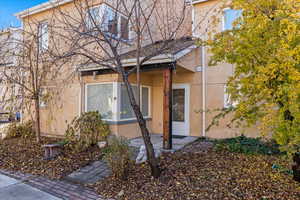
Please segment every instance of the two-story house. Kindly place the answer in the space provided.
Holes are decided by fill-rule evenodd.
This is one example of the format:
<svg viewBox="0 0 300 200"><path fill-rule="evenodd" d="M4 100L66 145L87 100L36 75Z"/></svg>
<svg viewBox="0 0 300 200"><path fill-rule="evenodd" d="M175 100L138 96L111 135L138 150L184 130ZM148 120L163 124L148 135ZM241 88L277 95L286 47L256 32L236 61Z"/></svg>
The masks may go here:
<svg viewBox="0 0 300 200"><path fill-rule="evenodd" d="M6 73L9 77L11 71L11 67L15 66L18 55L21 50L18 45L22 37L22 33L20 28L8 28L0 31L0 68L1 66L0 73L0 113L10 113L14 114L15 112L19 111L21 105L20 88L18 85L13 83L6 78L5 75ZM11 100L17 98L17 101L13 101Z"/></svg>
<svg viewBox="0 0 300 200"><path fill-rule="evenodd" d="M214 114L202 111L230 106L229 98L224 89L227 77L231 75L234 66L225 64L221 67L208 67L209 54L207 48L197 46L194 40L205 35L201 31L205 30L216 14L222 20L215 26L221 31L231 27L235 17L240 13L229 9L217 13L219 0L199 0L186 3L188 12L181 29L182 34L168 41L172 47L163 51L146 62L141 68L141 79L140 100L141 110L147 122L148 127L151 133L161 134L165 131L172 131L172 135L193 136L203 136L215 138L222 138L242 134L240 129L230 129L226 127L227 118L217 126L207 131L206 130ZM79 78L76 78L64 88L59 98L60 102L55 105L43 104L41 112L42 132L48 135L63 135L69 122L75 117L84 112L98 110L110 126L112 133L130 138L141 136L139 128L129 102L128 96L120 75L100 65L82 66L78 73ZM31 21L39 22L43 34L42 41L45 47L52 46L49 40L51 32L47 27L49 23L59 23L51 17L56 10L56 17L64 10L76 16L76 6L73 0L61 0L54 3L50 1L16 14L23 21L23 27L26 31ZM105 13L112 22L106 28L113 36L126 40L130 38L134 40L134 34L124 21L127 16L122 14L115 14L115 8L112 1L102 1L98 0L91 6L92 12L96 20L104 20L101 14ZM129 46L124 51L121 58L124 66L129 68L136 65L136 52L133 45ZM142 58L147 56L166 41L159 41L149 44L145 38L140 56ZM136 75L132 74L129 78L135 91L137 90L136 81ZM172 106L168 105L170 98L166 94L169 89L172 93ZM166 27L153 22L151 28ZM181 14L176 12L176 8L172 7L174 16ZM166 126L172 127L170 130Z"/></svg>

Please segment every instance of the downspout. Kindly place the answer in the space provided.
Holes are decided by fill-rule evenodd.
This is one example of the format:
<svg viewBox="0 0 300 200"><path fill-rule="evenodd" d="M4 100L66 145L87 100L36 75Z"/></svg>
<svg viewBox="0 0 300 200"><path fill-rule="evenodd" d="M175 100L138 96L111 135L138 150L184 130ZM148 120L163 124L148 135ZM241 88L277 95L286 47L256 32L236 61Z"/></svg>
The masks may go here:
<svg viewBox="0 0 300 200"><path fill-rule="evenodd" d="M202 46L202 51L201 49L202 57L201 55L202 69L202 136L205 137L206 137L206 65L205 60L206 62L205 55L206 55L205 52L206 49L205 46Z"/></svg>
<svg viewBox="0 0 300 200"><path fill-rule="evenodd" d="M79 98L80 96L79 101L79 111L78 116L81 116L83 112L84 108L83 110L83 107L85 103L85 92L84 81L82 79L82 74L83 73L79 72L79 81L80 87Z"/></svg>
<svg viewBox="0 0 300 200"><path fill-rule="evenodd" d="M201 123L202 125L202 129L200 135L202 135L202 137L206 137L206 67L205 60L206 62L205 55L205 50L206 50L205 46L201 46L201 59L200 63L202 63L202 119ZM192 31L193 37L200 37L196 34L195 33L195 27L196 29L195 22L195 8L193 2L192 5ZM204 38L205 40L205 37Z"/></svg>

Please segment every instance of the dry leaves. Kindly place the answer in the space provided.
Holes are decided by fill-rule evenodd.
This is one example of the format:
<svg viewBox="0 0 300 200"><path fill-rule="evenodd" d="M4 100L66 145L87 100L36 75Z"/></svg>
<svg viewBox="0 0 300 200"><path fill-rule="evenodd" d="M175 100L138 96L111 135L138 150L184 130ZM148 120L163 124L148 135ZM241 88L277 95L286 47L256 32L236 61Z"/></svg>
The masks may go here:
<svg viewBox="0 0 300 200"><path fill-rule="evenodd" d="M54 160L48 161L43 159L44 154L44 150L42 147L43 144L47 144L52 143L59 141L59 139L47 138L43 137L41 143L39 144L35 142L35 139L28 140L26 141L20 138L8 139L9 140L0 141L0 168L15 171L20 171L24 173L28 173L36 175L40 175L48 177L54 179L58 179L82 167L95 160L99 159L101 153L99 149L95 146L90 148L85 152L77 153L66 147L64 149L63 154Z"/></svg>
<svg viewBox="0 0 300 200"><path fill-rule="evenodd" d="M187 200L191 199L198 200L227 200L238 200L245 199L249 200L253 199L257 200L293 200L300 199L300 185L293 181L291 176L286 175L272 169L272 165L275 163L282 165L286 165L290 163L281 157L260 155L252 156L226 152L219 152L209 151L206 153L197 153L197 144L193 144L196 152L185 152L185 151L164 155L161 161L161 165L163 169L162 175L158 180L153 180L150 175L147 165L141 165L136 167L131 173L127 181L122 182L111 177L93 186L101 195L118 199L139 200L176 200ZM125 191L122 196L118 195L121 191Z"/></svg>

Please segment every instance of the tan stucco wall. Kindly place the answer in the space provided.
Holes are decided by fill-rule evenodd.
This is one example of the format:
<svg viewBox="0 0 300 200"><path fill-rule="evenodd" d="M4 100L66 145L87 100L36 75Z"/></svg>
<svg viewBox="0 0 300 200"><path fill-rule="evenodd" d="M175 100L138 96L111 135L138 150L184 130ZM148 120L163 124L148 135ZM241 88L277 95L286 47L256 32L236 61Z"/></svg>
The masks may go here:
<svg viewBox="0 0 300 200"><path fill-rule="evenodd" d="M212 37L216 33L222 31L222 16L223 10L230 1L227 1L227 4L220 0L210 0L205 2L194 4L194 31L193 29L194 36L198 37L202 39L206 39ZM210 111L217 109L222 109L224 106L224 87L229 77L233 74L234 70L234 66L226 63L221 63L216 66L212 66L206 67L206 109ZM254 127L250 128L236 128L234 127L228 128L227 125L230 122L231 116L229 115L223 119L221 119L218 125L214 126L208 131L206 133L206 137L217 138L222 138L233 137L238 135L243 134L254 137L260 136L258 129ZM213 111L215 112L208 112L206 115L206 128L211 124L213 117L219 112ZM206 47L205 54L205 66L208 66L211 55L208 49Z"/></svg>
<svg viewBox="0 0 300 200"><path fill-rule="evenodd" d="M141 132L138 123L129 123L131 124L115 125L111 125L111 129L112 133L118 136L120 136L128 138L135 138L143 136L141 134ZM145 123L147 123L147 127L150 133L152 133L152 122L153 121L149 120Z"/></svg>
<svg viewBox="0 0 300 200"><path fill-rule="evenodd" d="M40 112L41 116L41 130L43 134L52 135L64 135L67 126L75 117L79 115L80 95L80 83L74 83L69 85L65 88L64 88L60 95L57 99L53 99L51 102L47 103L46 107L42 108Z"/></svg>
<svg viewBox="0 0 300 200"><path fill-rule="evenodd" d="M84 77L80 80L76 80L62 89L59 101L60 103L54 106L49 106L41 110L42 132L46 134L63 135L65 131L68 122L69 122L82 111L84 111L84 93L81 89L86 83L115 82L122 82L121 78L116 74L101 75ZM189 112L190 126L190 135L195 136L202 136L202 113L198 111L202 110L202 72L196 72L196 67L201 66L201 50L195 50L190 53L179 60L177 68L174 72L173 77L173 84L189 84L190 88L190 108ZM222 108L224 105L224 86L228 77L233 73L233 65L221 64L219 66L207 68L206 79L206 95L207 109L212 110L216 108ZM155 71L142 73L141 80L143 85L147 85L152 87L151 96L151 121L147 121L147 125L152 133L162 133L163 105L163 93L162 80L163 78L162 71L157 70ZM206 136L214 138L220 138L231 137L243 133L242 129L229 129L226 125L229 120L228 116L219 125L214 127L207 132ZM122 125L111 125L111 131L115 134L125 136L131 138L140 136L139 129L137 123L131 123ZM196 21L201 21L201 15L214 6L217 0L213 0L206 3L195 5L195 17ZM32 16L37 20L46 19L50 11ZM256 129L248 129L245 133L252 136L258 135ZM209 125L214 114L207 113L206 127ZM130 83L136 83L136 78L134 74L130 78ZM71 4L66 4L66 9L72 10ZM206 55L206 67L210 55ZM204 21L202 27L209 21ZM204 35L199 32L195 31L199 35ZM217 28L221 28L220 23ZM199 29L199 31L204 29Z"/></svg>

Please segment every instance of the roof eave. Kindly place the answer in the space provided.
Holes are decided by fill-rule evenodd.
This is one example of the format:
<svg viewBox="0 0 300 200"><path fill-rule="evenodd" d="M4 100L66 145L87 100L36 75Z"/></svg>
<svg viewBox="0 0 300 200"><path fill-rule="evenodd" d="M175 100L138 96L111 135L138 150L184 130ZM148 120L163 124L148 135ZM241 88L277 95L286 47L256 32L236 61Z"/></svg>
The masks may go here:
<svg viewBox="0 0 300 200"><path fill-rule="evenodd" d="M52 8L66 4L71 2L75 0L50 0L50 1L43 3L25 10L17 13L13 15L20 19L22 19L28 16L39 13L40 12L48 10Z"/></svg>
<svg viewBox="0 0 300 200"><path fill-rule="evenodd" d="M193 1L193 0L191 2L192 5L205 2L210 1L208 0L197 0Z"/></svg>
<svg viewBox="0 0 300 200"><path fill-rule="evenodd" d="M154 57L144 63L143 64L143 65L147 65L163 63L169 63L174 62L184 56L191 52L194 49L198 47L196 45L192 45L180 51L175 54L162 54ZM128 67L135 66L137 62L136 60L138 60L135 58L131 58L127 59L124 59L121 61L124 67ZM86 68L82 68L78 70L80 71L90 71L98 69L108 69L107 67L99 66L94 66L96 67ZM144 59L144 57L141 57L140 60Z"/></svg>

